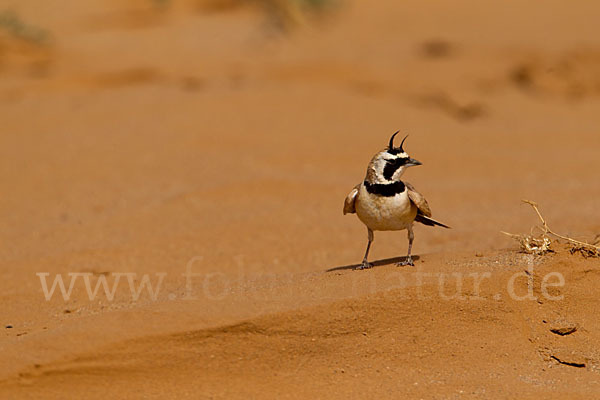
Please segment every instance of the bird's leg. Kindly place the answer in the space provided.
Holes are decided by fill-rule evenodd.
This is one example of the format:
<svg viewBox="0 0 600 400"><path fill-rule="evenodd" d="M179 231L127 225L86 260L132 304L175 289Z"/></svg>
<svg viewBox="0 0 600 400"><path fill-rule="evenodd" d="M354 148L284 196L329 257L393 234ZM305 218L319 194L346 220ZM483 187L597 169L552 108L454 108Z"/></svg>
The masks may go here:
<svg viewBox="0 0 600 400"><path fill-rule="evenodd" d="M411 256L412 245L414 240L414 234L412 224L408 229L408 238L409 242L408 249L408 253L405 261L403 261L396 264L399 266L405 266L407 265L414 266L414 263Z"/></svg>
<svg viewBox="0 0 600 400"><path fill-rule="evenodd" d="M374 235L372 230L368 228L368 242L365 254L361 265L356 268L357 269L361 270L363 269L367 269L372 267L372 264L368 263L368 256L371 244L372 243L374 239Z"/></svg>

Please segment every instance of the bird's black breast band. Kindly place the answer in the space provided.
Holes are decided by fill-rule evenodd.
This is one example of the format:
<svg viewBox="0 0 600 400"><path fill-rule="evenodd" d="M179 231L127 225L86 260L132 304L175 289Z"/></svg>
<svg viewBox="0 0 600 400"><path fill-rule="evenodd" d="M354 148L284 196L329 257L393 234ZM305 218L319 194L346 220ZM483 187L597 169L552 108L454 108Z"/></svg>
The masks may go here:
<svg viewBox="0 0 600 400"><path fill-rule="evenodd" d="M387 184L372 184L364 180L364 184L367 191L369 193L386 197L392 197L400 193L404 192L405 188L405 184L401 181L399 181Z"/></svg>

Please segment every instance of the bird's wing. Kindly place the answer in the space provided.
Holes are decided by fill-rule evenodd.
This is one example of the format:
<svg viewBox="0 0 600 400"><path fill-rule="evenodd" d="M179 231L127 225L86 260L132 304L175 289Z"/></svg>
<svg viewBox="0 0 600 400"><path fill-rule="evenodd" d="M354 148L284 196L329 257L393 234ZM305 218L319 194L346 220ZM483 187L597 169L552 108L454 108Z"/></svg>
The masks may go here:
<svg viewBox="0 0 600 400"><path fill-rule="evenodd" d="M360 184L357 184L351 191L347 196L345 199L344 203L343 212L344 215L348 213L356 213L355 206L355 202L359 192Z"/></svg>
<svg viewBox="0 0 600 400"><path fill-rule="evenodd" d="M427 217L431 217L432 213L430 208L426 200L423 195L418 192L410 183L404 182L408 192L408 195L411 201L418 209L418 213L423 215Z"/></svg>

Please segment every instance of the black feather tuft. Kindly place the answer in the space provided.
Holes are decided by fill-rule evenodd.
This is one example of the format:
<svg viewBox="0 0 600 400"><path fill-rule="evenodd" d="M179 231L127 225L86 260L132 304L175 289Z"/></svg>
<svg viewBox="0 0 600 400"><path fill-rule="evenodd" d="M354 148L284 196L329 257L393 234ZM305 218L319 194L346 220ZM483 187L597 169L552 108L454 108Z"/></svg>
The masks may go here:
<svg viewBox="0 0 600 400"><path fill-rule="evenodd" d="M393 142L395 137L399 132L400 131L396 131L391 137L389 141L388 150L390 150L394 149L394 145Z"/></svg>
<svg viewBox="0 0 600 400"><path fill-rule="evenodd" d="M399 148L400 152L404 152L403 145L408 136L407 134L402 141L400 146Z"/></svg>

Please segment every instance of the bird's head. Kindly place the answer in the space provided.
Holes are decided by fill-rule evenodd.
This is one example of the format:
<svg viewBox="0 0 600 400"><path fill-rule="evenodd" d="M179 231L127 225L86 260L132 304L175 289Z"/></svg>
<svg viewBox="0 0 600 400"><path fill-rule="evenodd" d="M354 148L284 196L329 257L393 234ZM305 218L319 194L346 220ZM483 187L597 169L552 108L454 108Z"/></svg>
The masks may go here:
<svg viewBox="0 0 600 400"><path fill-rule="evenodd" d="M419 161L410 157L403 148L404 143L408 135L403 140L398 148L394 146L394 138L400 131L396 131L390 138L388 147L375 155L371 161L370 167L367 176L369 180L381 183L388 182L398 181L407 168L414 166L423 165Z"/></svg>

